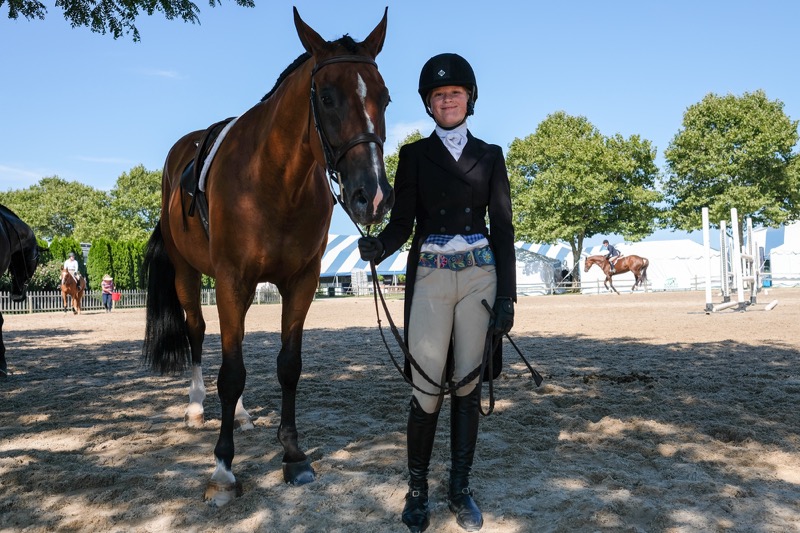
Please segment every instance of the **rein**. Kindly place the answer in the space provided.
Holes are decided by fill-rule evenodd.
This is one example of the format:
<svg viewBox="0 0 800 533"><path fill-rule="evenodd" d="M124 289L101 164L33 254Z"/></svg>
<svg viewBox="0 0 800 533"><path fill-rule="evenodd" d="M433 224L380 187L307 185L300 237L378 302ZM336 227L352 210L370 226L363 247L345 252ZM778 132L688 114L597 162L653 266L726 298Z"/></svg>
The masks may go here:
<svg viewBox="0 0 800 533"><path fill-rule="evenodd" d="M443 386L428 376L415 360L401 337L388 309L386 302L380 289L374 261L369 261L373 280L373 293L379 330L385 346L393 363L408 384L421 393L431 396L453 393L480 375L478 386L483 383L483 373L488 363L490 375L493 367L491 355L492 351L485 350L483 359L480 365L457 383L449 386ZM406 358L414 369L418 372L423 379L439 390L433 393L425 391L413 383L400 366L390 349L383 331L378 305L379 297L392 333ZM492 380L490 376L490 405L493 406L494 402L492 390Z"/></svg>
<svg viewBox="0 0 800 533"><path fill-rule="evenodd" d="M353 55L343 55L334 57L316 63L312 70L311 79L311 90L310 95L312 114L315 128L318 134L323 151L326 164L326 172L332 193L339 203L344 206L341 196L343 185L339 177L338 165L347 152L358 144L367 143L373 143L378 146L383 154L383 140L376 134L369 132L357 134L342 145L337 148L332 146L321 124L317 103L316 85L314 81L314 75L320 70L326 66L339 63L365 63L377 67L376 62L368 57ZM333 181L340 185L340 193L334 191Z"/></svg>

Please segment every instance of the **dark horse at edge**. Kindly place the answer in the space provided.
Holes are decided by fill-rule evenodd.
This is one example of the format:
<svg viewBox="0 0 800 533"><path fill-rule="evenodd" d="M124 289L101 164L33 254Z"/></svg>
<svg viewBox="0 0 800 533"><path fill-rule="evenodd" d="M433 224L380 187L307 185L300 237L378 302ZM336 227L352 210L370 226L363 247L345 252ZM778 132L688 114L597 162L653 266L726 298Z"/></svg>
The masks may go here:
<svg viewBox="0 0 800 533"><path fill-rule="evenodd" d="M145 266L148 277L147 315L143 355L152 368L163 373L192 369L186 424L202 425L205 390L202 376L201 357L205 328L200 299L201 273L214 277L221 336L222 361L217 381L221 410L221 426L215 450L215 468L203 496L213 504L222 506L241 493L241 486L232 472L235 427L252 428L251 420L241 401L246 375L242 352L245 318L259 282L274 282L282 296L281 347L277 357L277 375L282 393L278 439L283 447L283 473L286 483L299 485L314 481L315 473L299 443L295 416L297 387L302 369L301 350L304 322L316 291L335 198L325 172L339 182L340 202L356 224L371 225L380 222L395 200L384 169L385 110L391 98L375 63L386 36L386 14L362 43L346 36L328 43L303 21L294 9L294 24L305 51L282 73L273 89L257 104L233 122L217 149L206 176L207 230L198 216L190 216L191 198L179 182L205 132L199 130L182 137L170 150L163 169L161 218L148 243Z"/></svg>
<svg viewBox="0 0 800 533"><path fill-rule="evenodd" d="M12 211L0 204L0 276L9 270L11 277L11 300L15 302L25 301L28 284L34 273L38 264L39 256L39 250L34 231ZM8 371L5 355L6 349L2 339L2 327L4 320L0 312L0 377L5 377Z"/></svg>
<svg viewBox="0 0 800 533"><path fill-rule="evenodd" d="M584 272L588 272L592 265L596 265L604 271L605 277L604 284L605 288L619 294L613 285L612 278L615 275L631 272L636 279L630 291L635 291L638 286L643 288L647 280L646 273L649 263L648 259L635 255L621 256L615 263L614 267L614 272L611 271L611 265L609 260L603 255L596 255L586 258Z"/></svg>

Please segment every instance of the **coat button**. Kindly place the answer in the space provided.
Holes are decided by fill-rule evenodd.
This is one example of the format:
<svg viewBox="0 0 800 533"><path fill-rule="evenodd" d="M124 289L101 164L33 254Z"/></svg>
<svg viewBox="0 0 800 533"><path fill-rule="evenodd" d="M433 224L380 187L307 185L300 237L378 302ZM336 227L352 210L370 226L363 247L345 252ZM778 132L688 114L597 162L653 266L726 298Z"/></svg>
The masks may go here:
<svg viewBox="0 0 800 533"><path fill-rule="evenodd" d="M469 213L471 212L471 208L467 207L465 210L465 213Z"/></svg>
<svg viewBox="0 0 800 533"><path fill-rule="evenodd" d="M465 227L466 232L467 231L470 231L471 229L471 225L470 227L469 225Z"/></svg>
<svg viewBox="0 0 800 533"><path fill-rule="evenodd" d="M446 228L444 227L440 227L440 231L441 233L445 233L446 232Z"/></svg>
<svg viewBox="0 0 800 533"><path fill-rule="evenodd" d="M445 215L446 214L446 210L445 209L441 209L440 212L441 215Z"/></svg>

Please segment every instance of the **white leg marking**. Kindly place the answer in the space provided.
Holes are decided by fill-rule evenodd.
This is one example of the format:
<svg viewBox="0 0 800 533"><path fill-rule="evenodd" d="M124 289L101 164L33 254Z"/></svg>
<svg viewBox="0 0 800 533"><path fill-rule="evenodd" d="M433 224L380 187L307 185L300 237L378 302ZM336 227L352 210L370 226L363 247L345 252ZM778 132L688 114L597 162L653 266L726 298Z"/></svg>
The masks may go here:
<svg viewBox="0 0 800 533"><path fill-rule="evenodd" d="M192 375L189 390L189 404L186 410L185 416L187 419L194 418L198 418L203 416L204 410L203 403L206 396L206 391L203 380L202 371L202 365L193 365L192 370Z"/></svg>
<svg viewBox="0 0 800 533"><path fill-rule="evenodd" d="M379 169L382 162L377 151L377 147L371 142L369 147L372 163L375 170L376 182L376 194L373 203L373 213L377 212L378 206L383 199L383 195L380 186L377 182L380 173ZM357 93L361 101L365 116L367 129L369 133L374 133L374 125L367 111L366 106L367 87L362 77L358 73L358 88Z"/></svg>
<svg viewBox="0 0 800 533"><path fill-rule="evenodd" d="M236 495L236 489L235 487L236 481L232 471L226 468L223 461L217 458L215 471L212 475L206 494L206 498L210 504L218 507L222 507L234 499Z"/></svg>
<svg viewBox="0 0 800 533"><path fill-rule="evenodd" d="M244 407L243 402L242 396L240 396L237 402L234 415L234 420L238 425L239 429L244 430L249 430L254 428L251 417Z"/></svg>

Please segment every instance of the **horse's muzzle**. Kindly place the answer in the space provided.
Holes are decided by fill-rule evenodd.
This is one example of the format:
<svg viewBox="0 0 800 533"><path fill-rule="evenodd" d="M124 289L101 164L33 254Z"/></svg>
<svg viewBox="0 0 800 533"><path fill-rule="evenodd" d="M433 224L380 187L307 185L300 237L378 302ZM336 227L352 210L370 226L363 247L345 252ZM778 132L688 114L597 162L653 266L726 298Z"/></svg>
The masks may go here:
<svg viewBox="0 0 800 533"><path fill-rule="evenodd" d="M357 224L366 225L372 225L381 222L391 209L394 203L394 193L393 189L389 188L388 193L384 194L382 190L377 190L375 194L370 194L364 188L360 188L347 195L346 204L352 218Z"/></svg>

